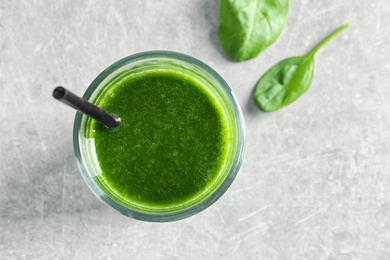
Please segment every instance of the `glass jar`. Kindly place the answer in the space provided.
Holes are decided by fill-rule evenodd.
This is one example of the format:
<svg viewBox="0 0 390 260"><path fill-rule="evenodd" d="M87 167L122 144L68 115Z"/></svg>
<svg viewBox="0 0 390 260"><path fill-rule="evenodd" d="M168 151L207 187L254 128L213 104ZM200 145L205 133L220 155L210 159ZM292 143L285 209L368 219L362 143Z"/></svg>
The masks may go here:
<svg viewBox="0 0 390 260"><path fill-rule="evenodd" d="M99 177L102 173L99 164L99 159L95 150L94 139L89 137L88 133L91 119L77 111L75 119L73 136L74 150L78 165L85 181L94 194L109 206L129 217L143 221L160 222L174 221L189 217L207 208L223 195L233 181L242 163L245 143L245 134L243 117L239 106L229 86L215 71L204 63L192 57L179 53L167 51L150 51L129 56L116 62L103 71L90 85L83 96L85 100L98 105L99 101L105 98L113 84L112 83L136 73L140 73L150 70L168 70L178 72L190 77L200 83L214 98L222 108L227 120L229 131L229 141L227 158L217 178L210 185L208 189L194 199L176 207L160 207L150 208L139 206L119 197L100 181Z"/></svg>

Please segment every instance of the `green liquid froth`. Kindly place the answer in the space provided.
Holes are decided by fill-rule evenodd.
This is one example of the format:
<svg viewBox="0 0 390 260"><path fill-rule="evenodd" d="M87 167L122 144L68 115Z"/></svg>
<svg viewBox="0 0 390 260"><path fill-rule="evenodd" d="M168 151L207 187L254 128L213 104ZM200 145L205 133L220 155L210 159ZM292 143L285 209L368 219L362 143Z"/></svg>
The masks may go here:
<svg viewBox="0 0 390 260"><path fill-rule="evenodd" d="M106 92L102 98L98 98L97 105L121 119L121 124L117 129L111 130L91 119L86 125L89 138L94 138L96 153L102 173L96 179L100 186L117 202L135 207L152 208L163 208L178 207L195 200L221 181L221 172L227 160L229 147L229 131L227 119L215 98L197 81L181 73L170 70L150 70L123 77Z"/></svg>

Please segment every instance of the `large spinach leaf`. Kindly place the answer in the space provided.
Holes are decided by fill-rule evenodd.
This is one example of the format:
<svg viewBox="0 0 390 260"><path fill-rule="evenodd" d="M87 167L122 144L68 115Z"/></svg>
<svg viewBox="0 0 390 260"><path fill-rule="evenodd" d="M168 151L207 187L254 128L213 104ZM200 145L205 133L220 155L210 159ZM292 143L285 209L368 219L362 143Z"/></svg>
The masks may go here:
<svg viewBox="0 0 390 260"><path fill-rule="evenodd" d="M289 0L221 0L220 7L219 25L218 36L220 44L225 54L233 61L244 61L255 57L274 42L280 35L286 23L288 14Z"/></svg>
<svg viewBox="0 0 390 260"><path fill-rule="evenodd" d="M266 112L272 112L290 104L304 94L310 86L314 75L314 57L318 50L343 31L350 26L346 24L330 35L304 56L295 57L286 59L276 64L263 75L258 82L254 94L254 98L256 103L260 109Z"/></svg>

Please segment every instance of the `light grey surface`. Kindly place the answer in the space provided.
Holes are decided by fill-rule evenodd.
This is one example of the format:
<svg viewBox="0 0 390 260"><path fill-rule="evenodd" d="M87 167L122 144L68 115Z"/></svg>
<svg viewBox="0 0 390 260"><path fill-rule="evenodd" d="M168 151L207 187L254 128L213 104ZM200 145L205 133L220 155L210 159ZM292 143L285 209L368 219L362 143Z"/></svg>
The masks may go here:
<svg viewBox="0 0 390 260"><path fill-rule="evenodd" d="M215 34L217 29L218 1L209 0L121 1L12 1L0 0L0 259L342 259L390 259L390 114L390 44L390 4L389 0L367 1L350 0L292 1L287 26L277 42L255 59L242 63L231 63L220 53ZM146 223L126 218L103 204L91 193L80 175L73 156L72 137L73 111L53 99L50 94L55 86L64 85L81 95L92 80L106 67L120 58L137 52L155 49L164 49L182 52L203 60L221 74L231 86L243 110L247 129L247 147L244 163L234 183L225 195L211 207L198 215L178 222L161 224ZM252 101L251 93L257 80L270 66L287 57L303 54L332 31L347 22L351 22L351 28L325 47L316 58L316 75L310 90L296 103L277 112L268 114L259 112Z"/></svg>

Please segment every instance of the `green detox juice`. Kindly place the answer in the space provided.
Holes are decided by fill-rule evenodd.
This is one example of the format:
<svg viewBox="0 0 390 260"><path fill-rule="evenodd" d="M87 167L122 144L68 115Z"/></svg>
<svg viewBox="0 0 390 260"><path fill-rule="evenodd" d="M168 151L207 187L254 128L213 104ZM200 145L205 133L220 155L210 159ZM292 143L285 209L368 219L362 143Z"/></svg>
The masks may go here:
<svg viewBox="0 0 390 260"><path fill-rule="evenodd" d="M239 107L228 85L217 73L201 61L183 54L165 51L152 51L133 55L116 62L101 73L91 84L82 97L120 119L119 127L110 130L97 121L79 113L76 115L74 127L74 141L75 153L83 178L94 193L108 205L125 215L139 220L159 222L174 221L191 216L207 208L223 195L233 181L241 165L245 141L243 118Z"/></svg>
<svg viewBox="0 0 390 260"><path fill-rule="evenodd" d="M155 209L162 208L176 208L189 203L208 191L217 182L227 158L229 143L229 130L226 117L221 107L212 95L203 87L201 83L186 75L172 70L155 69L124 76L119 81L112 84L104 95L96 104L101 108L120 118L121 122L119 127L113 130L108 128L94 120L90 120L86 130L94 141L97 158L102 174L95 179L103 189L118 202L137 208Z"/></svg>

